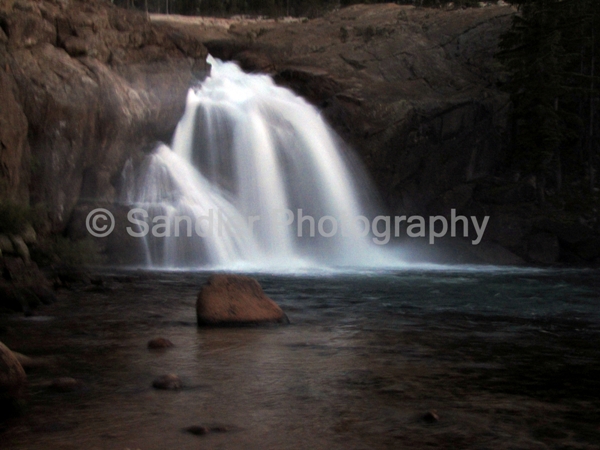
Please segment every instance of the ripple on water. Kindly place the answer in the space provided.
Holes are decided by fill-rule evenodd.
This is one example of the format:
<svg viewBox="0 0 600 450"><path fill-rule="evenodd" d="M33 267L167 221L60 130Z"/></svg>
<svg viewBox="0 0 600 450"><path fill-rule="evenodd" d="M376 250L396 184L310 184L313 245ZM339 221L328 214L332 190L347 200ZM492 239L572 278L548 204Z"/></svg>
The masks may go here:
<svg viewBox="0 0 600 450"><path fill-rule="evenodd" d="M62 292L57 304L43 307L45 315L12 321L2 340L11 347L26 354L55 356L56 365L29 372L31 391L29 412L0 433L4 449L124 448L157 449L233 448L270 449L448 448L451 442L459 448L531 448L543 446L592 448L600 439L596 418L600 417L600 399L595 388L600 375L600 318L597 273L588 271L490 270L469 269L446 272L438 270L303 276L256 274L266 292L282 306L292 320L292 326L213 329L198 329L195 325L194 299L208 272L153 273L152 277L129 278L111 293ZM83 382L85 390L59 394L45 388L48 380L67 375ZM180 377L183 389L174 392L152 390L152 381L168 372ZM147 349L147 342L159 335L169 339L175 345L158 353ZM221 423L228 431L198 435L181 430ZM570 431L569 435L542 435L549 426ZM439 422L427 423L422 419L428 411L437 411ZM128 272L106 273L104 277L129 277Z"/></svg>

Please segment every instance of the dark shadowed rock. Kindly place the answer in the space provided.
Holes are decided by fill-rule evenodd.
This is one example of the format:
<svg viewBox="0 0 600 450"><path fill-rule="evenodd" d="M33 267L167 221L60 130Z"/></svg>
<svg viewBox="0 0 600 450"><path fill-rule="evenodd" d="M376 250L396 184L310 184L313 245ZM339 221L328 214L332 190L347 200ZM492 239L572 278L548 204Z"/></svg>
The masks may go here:
<svg viewBox="0 0 600 450"><path fill-rule="evenodd" d="M205 435L211 433L222 433L230 431L236 431L240 428L233 426L229 425L217 424L206 424L204 425L196 425L185 428L184 431L196 435L200 436Z"/></svg>
<svg viewBox="0 0 600 450"><path fill-rule="evenodd" d="M559 239L553 234L546 232L539 232L528 237L527 242L528 255L530 260L537 263L546 264L551 264L556 262L560 255Z"/></svg>
<svg viewBox="0 0 600 450"><path fill-rule="evenodd" d="M14 403L23 397L27 379L25 372L17 357L12 353L10 349L0 342L0 415L3 415L6 411L13 410Z"/></svg>
<svg viewBox="0 0 600 450"><path fill-rule="evenodd" d="M214 325L219 326L270 323L289 323L287 317L278 305L272 300L266 296L257 280L250 277L239 275L213 275L202 288L197 298L196 308L198 325Z"/></svg>
<svg viewBox="0 0 600 450"><path fill-rule="evenodd" d="M50 305L56 301L56 295L52 289L48 285L48 283L44 283L43 285L37 284L31 287L31 289L33 292L40 300L44 305Z"/></svg>
<svg viewBox="0 0 600 450"><path fill-rule="evenodd" d="M423 420L428 423L435 423L439 421L439 415L438 415L436 410L430 410L432 411L428 411L423 417Z"/></svg>
<svg viewBox="0 0 600 450"><path fill-rule="evenodd" d="M578 243L572 247L573 249L579 257L586 261L597 261L600 256L600 237L589 238Z"/></svg>
<svg viewBox="0 0 600 450"><path fill-rule="evenodd" d="M469 252L474 257L478 263L489 264L509 265L513 266L518 265L522 265L526 262L522 258L503 247L493 242L483 242L478 245L474 245L468 244L465 250Z"/></svg>
<svg viewBox="0 0 600 450"><path fill-rule="evenodd" d="M153 381L152 386L157 389L164 390L174 390L181 389L182 385L180 378L174 374L167 374L161 376L157 378Z"/></svg>
<svg viewBox="0 0 600 450"><path fill-rule="evenodd" d="M46 276L38 267L35 263L31 262L27 263L20 257L5 257L0 259L0 270L2 274L0 281L0 306L17 311L22 311L27 314L31 314L31 309L43 304L48 304L53 303L56 299L50 283ZM20 241L13 239L13 243Z"/></svg>
<svg viewBox="0 0 600 450"><path fill-rule="evenodd" d="M30 253L28 248L21 236L11 236L11 240L16 254L27 264L30 262Z"/></svg>
<svg viewBox="0 0 600 450"><path fill-rule="evenodd" d="M4 234L0 234L0 251L3 255L12 254L16 251L15 250L12 242L9 236Z"/></svg>
<svg viewBox="0 0 600 450"><path fill-rule="evenodd" d="M191 426L185 429L185 431L195 435L203 435L207 434L211 431L208 427L204 426Z"/></svg>
<svg viewBox="0 0 600 450"><path fill-rule="evenodd" d="M174 346L174 344L169 340L165 338L159 337L154 339L153 339L148 342L148 348L151 349L164 349L169 348Z"/></svg>

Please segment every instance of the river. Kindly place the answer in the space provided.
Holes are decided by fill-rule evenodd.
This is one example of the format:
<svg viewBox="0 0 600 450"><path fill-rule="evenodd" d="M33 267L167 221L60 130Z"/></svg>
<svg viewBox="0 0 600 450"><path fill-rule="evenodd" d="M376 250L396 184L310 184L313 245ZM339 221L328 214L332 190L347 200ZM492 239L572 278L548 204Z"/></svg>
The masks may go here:
<svg viewBox="0 0 600 450"><path fill-rule="evenodd" d="M76 285L60 292L57 304L40 308L31 318L14 315L3 318L4 332L0 338L11 348L31 356L49 357L53 364L30 371L27 413L4 424L0 434L3 449L349 449L458 448L481 449L595 449L600 441L600 278L597 270L423 267L400 270L254 275L292 320L289 326L230 328L197 328L195 316L195 298L209 272L127 271L100 270L104 286ZM152 389L152 380L168 372L179 375L184 387L176 392ZM48 387L51 380L64 375L82 381L81 388L69 393L55 392ZM176 344L167 350L148 350L147 341L161 335ZM198 436L184 430L196 425L225 429ZM427 411L434 411L439 421L424 420Z"/></svg>

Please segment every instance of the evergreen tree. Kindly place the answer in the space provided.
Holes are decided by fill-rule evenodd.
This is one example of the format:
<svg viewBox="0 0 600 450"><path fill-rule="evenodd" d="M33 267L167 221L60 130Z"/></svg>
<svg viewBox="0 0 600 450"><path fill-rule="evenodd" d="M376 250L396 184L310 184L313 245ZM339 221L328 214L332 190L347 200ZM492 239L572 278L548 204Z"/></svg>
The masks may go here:
<svg viewBox="0 0 600 450"><path fill-rule="evenodd" d="M561 187L565 168L570 178L582 177L583 166L593 189L596 160L596 118L594 112L598 95L595 62L598 50L594 40L600 2L596 0L514 0L520 11L514 18L511 30L501 37L501 51L498 56L510 73L510 79L503 87L511 96L513 106L514 146L512 161L523 172L537 174L542 195L546 178L550 176L559 191Z"/></svg>

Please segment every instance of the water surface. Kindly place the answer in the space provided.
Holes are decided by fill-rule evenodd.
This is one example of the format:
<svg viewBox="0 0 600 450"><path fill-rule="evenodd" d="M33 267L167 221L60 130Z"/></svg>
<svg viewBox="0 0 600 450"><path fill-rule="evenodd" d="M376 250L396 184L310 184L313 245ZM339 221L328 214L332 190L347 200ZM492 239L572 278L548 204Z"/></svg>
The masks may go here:
<svg viewBox="0 0 600 450"><path fill-rule="evenodd" d="M2 340L13 349L34 356L52 356L55 365L30 372L29 413L6 424L0 436L5 449L341 449L456 448L497 449L596 448L600 439L600 400L597 387L600 376L600 282L598 271L472 268L447 269L424 267L410 270L289 275L255 274L268 294L283 307L292 322L291 326L197 329L195 318L195 295L210 273L128 271L101 274L108 289L80 285L61 292L58 304L39 309L37 319L10 316ZM154 378L165 373L178 373L185 387L179 391L156 391L150 386ZM75 377L84 383L83 389L68 393L51 392L47 384L57 376ZM187 426L223 424L229 431L198 436L183 431ZM176 347L163 351L148 351L147 341L159 335L172 340ZM435 409L441 420L427 424L422 415Z"/></svg>

